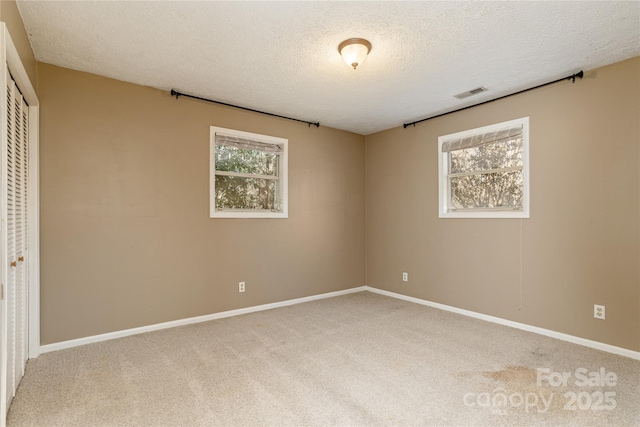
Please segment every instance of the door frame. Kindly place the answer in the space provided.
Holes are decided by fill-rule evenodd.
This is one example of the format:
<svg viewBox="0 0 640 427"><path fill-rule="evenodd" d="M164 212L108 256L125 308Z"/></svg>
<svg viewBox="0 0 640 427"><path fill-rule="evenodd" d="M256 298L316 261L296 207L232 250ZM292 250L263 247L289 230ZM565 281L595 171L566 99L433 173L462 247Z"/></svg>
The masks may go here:
<svg viewBox="0 0 640 427"><path fill-rule="evenodd" d="M27 180L28 227L29 231L28 242L27 274L28 280L28 305L27 309L28 321L28 358L38 357L40 353L40 277L39 182L39 101L35 91L4 22L0 22L0 92L1 103L7 101L7 68L21 92L29 107L28 173ZM0 280L3 286L3 292L0 309L0 427L5 427L7 409L6 404L7 386L5 376L7 372L7 327L6 286L7 282L6 253L6 218L0 218L2 222L0 241L5 240L0 246ZM7 112L5 107L0 114L0 142L2 146L2 154L6 157L7 133ZM6 175L0 171L2 185L6 186ZM6 196L2 196L0 206L6 206Z"/></svg>

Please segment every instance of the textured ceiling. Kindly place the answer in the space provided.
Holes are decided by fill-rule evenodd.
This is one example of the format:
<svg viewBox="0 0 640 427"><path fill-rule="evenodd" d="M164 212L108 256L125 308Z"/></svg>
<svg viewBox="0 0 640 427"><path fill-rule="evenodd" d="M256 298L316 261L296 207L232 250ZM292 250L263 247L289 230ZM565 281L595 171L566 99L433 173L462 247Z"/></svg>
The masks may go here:
<svg viewBox="0 0 640 427"><path fill-rule="evenodd" d="M17 1L37 60L165 90L175 88L181 92L311 121L365 135L564 77L582 69L586 70L640 55L640 2L339 2L103 1ZM336 48L341 41L351 37L367 38L373 45L369 58L355 71L343 62ZM489 91L460 101L453 95L484 85Z"/></svg>

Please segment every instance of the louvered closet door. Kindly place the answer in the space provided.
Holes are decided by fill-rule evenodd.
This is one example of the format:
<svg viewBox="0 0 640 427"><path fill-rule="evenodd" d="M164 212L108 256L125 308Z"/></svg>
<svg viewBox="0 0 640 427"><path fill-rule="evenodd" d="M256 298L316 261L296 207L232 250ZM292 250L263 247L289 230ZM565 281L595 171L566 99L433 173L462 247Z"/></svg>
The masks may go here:
<svg viewBox="0 0 640 427"><path fill-rule="evenodd" d="M7 402L10 403L23 375L28 356L27 317L27 274L26 261L27 255L26 198L27 176L28 108L14 81L10 80L7 88L8 138L6 170L7 178L6 216L7 222L7 303Z"/></svg>

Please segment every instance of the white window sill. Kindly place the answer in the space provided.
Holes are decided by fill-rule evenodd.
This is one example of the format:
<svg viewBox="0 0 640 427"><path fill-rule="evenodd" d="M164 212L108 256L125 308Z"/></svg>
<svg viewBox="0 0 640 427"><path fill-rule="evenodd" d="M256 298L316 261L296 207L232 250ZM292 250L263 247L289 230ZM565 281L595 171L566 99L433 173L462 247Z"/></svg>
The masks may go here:
<svg viewBox="0 0 640 427"><path fill-rule="evenodd" d="M519 211L452 211L450 212L440 212L439 218L530 218L529 212Z"/></svg>
<svg viewBox="0 0 640 427"><path fill-rule="evenodd" d="M254 211L256 212L248 211L215 211L210 214L210 218L288 218L288 212L276 212Z"/></svg>

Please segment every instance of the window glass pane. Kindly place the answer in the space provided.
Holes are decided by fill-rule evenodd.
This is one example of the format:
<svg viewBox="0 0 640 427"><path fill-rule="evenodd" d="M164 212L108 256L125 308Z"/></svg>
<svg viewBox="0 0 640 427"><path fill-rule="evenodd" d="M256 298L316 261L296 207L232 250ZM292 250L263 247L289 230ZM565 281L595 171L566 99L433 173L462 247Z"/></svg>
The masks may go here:
<svg viewBox="0 0 640 427"><path fill-rule="evenodd" d="M455 209L482 208L497 208L501 207L522 208L523 204L523 171L519 171L501 172L455 177L450 178L451 204L451 208Z"/></svg>
<svg viewBox="0 0 640 427"><path fill-rule="evenodd" d="M221 145L216 145L215 160L215 167L217 171L224 171L253 174L277 176L277 171L278 155L273 153L267 153L257 150L232 147Z"/></svg>
<svg viewBox="0 0 640 427"><path fill-rule="evenodd" d="M277 181L272 179L249 178L217 175L215 178L215 203L216 209L242 209L273 210L277 208L276 203L276 197Z"/></svg>
<svg viewBox="0 0 640 427"><path fill-rule="evenodd" d="M488 144L450 152L451 165L450 174L496 169L518 167L523 167L523 142L522 138L516 138L511 140Z"/></svg>

